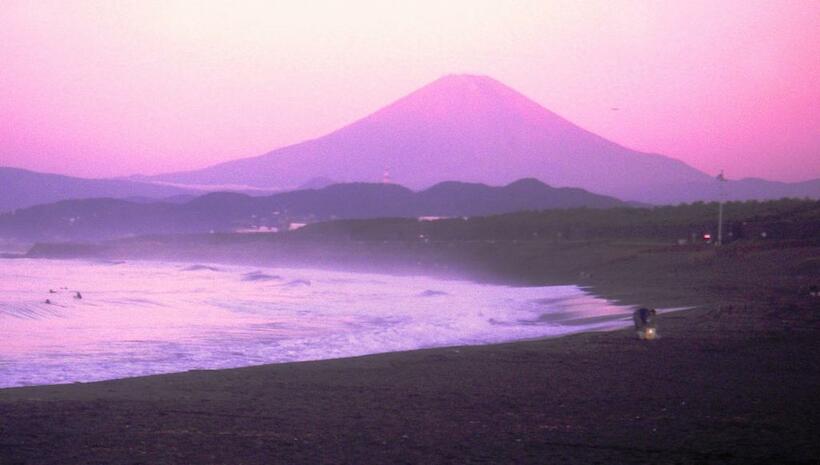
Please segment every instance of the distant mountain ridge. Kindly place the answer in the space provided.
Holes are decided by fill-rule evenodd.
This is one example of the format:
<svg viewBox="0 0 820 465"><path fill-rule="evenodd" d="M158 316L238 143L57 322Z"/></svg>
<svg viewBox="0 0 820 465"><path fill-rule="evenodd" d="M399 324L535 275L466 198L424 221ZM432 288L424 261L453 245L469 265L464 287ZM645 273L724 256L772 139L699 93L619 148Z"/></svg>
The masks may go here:
<svg viewBox="0 0 820 465"><path fill-rule="evenodd" d="M647 196L653 199L654 203L663 204L702 201L715 201L721 199L732 201L777 199L786 198L801 198L820 199L820 179L792 183L772 181L756 178L745 178L737 180L727 180L724 184L713 180L708 182L686 183L678 185L655 187L646 191Z"/></svg>
<svg viewBox="0 0 820 465"><path fill-rule="evenodd" d="M673 158L631 150L581 128L490 77L469 75L449 75L434 81L362 119L322 137L278 149L259 156L225 162L199 170L113 180L81 179L0 167L0 211L71 198L112 197L165 197L188 193L185 186L198 192L222 190L267 192L325 187L333 183L380 181L386 169L395 181L417 190L450 180L502 186L521 178L535 177L553 186L576 187L622 199L663 205L721 198L715 178ZM724 184L727 199L738 200L795 197L820 198L820 179L798 183L773 182L760 179L744 179Z"/></svg>
<svg viewBox="0 0 820 465"><path fill-rule="evenodd" d="M143 234L170 234L232 231L257 228L284 227L293 222L311 222L335 219L437 216L479 216L517 211L580 207L603 208L626 206L624 202L613 198L594 194L575 188L553 188L535 179L523 179L502 187L456 182L442 183L418 193L399 185L358 183L336 184L324 188L285 192L264 197L252 197L244 194L223 192L206 194L184 203L157 202L149 203L110 199L69 200L17 210L0 216L0 238L27 240L95 240Z"/></svg>
<svg viewBox="0 0 820 465"><path fill-rule="evenodd" d="M525 177L534 177L554 186L572 186L623 199L658 204L714 199L714 178L676 159L629 149L579 127L492 78L472 75L449 75L434 81L368 116L322 137L274 150L262 155L225 162L198 170L153 176L148 179L195 185L236 184L285 189L303 185L314 179L330 178L345 182L378 180L386 167L395 180L414 189L425 188L447 180L502 185ZM738 181L735 199L768 199L786 197L820 197L819 183L797 184Z"/></svg>
<svg viewBox="0 0 820 465"><path fill-rule="evenodd" d="M190 194L195 192L190 189L126 180L104 179L87 179L54 174L41 173L23 169L7 167L0 167L0 212L69 199L109 197L116 198L162 198Z"/></svg>
<svg viewBox="0 0 820 465"><path fill-rule="evenodd" d="M366 117L322 137L278 149L259 156L230 161L199 170L151 176L133 176L127 179L83 179L0 167L0 212L59 200L100 197L148 199L224 190L246 192L257 195L286 190L326 187L334 183L381 181L386 169L392 179L417 191L450 180L501 186L522 178L537 178L553 186L576 187L625 200L656 204L717 200L724 194L727 200L774 199L788 197L820 199L820 179L797 183L772 182L760 179L732 180L720 186L715 178L674 159L660 155L637 152L607 140L577 126L494 79L485 76L449 75L434 81Z"/></svg>
<svg viewBox="0 0 820 465"><path fill-rule="evenodd" d="M486 76L450 75L435 81L364 118L325 136L276 150L260 156L226 162L200 170L155 176L155 180L194 184L242 183L263 187L297 186L313 178L326 177L343 181L377 180L386 167L397 181L412 188L425 188L446 180L454 180L498 185L533 176L553 186L570 186L627 199L646 200L641 194L648 187L709 181L709 176L675 159L631 150L580 128L499 82Z"/></svg>

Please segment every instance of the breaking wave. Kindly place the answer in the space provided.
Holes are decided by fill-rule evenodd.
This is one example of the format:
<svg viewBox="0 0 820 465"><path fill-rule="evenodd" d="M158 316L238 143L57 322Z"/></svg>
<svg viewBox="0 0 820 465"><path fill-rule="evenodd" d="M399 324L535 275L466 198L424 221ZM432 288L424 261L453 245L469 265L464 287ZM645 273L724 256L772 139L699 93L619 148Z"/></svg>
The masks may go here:
<svg viewBox="0 0 820 465"><path fill-rule="evenodd" d="M244 273L241 279L244 281L248 281L252 282L257 281L275 281L282 280L281 276L268 274L257 270L252 272Z"/></svg>
<svg viewBox="0 0 820 465"><path fill-rule="evenodd" d="M575 286L539 287L490 286L464 281L299 269L271 269L221 265L138 262L121 263L115 268L99 262L17 259L0 261L0 275L13 278L0 280L0 326L3 330L0 348L0 387L88 381L199 369L215 369L259 364L333 358L432 347L492 343L622 327L631 324L630 309L591 296ZM73 298L76 289L82 291L83 299Z"/></svg>

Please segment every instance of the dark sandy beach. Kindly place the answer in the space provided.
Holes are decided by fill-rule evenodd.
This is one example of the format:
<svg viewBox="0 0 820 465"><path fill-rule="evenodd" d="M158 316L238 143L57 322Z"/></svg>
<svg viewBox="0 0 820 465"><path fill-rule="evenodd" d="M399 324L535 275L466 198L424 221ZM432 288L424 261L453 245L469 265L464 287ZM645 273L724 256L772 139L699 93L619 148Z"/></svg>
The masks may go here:
<svg viewBox="0 0 820 465"><path fill-rule="evenodd" d="M548 269L564 271L561 276L529 267L530 280L548 283L571 279L578 266L590 271L586 284L596 293L627 302L661 306L698 305L693 309L660 316L660 340L639 342L631 331L584 334L552 339L489 346L434 349L337 360L184 373L95 383L6 389L0 391L0 464L147 464L168 463L191 464L401 464L532 463L775 464L820 463L820 299L809 297L804 287L817 279L818 246L783 244L777 247L742 247L720 254L711 249L683 250L632 247L607 256L596 252L563 269L557 261Z"/></svg>

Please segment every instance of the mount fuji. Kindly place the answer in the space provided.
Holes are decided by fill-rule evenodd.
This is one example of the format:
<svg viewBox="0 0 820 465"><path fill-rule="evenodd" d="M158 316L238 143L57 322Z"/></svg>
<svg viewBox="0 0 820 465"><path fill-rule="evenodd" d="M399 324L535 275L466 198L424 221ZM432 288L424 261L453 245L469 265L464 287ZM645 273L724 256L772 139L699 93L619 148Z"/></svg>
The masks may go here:
<svg viewBox="0 0 820 465"><path fill-rule="evenodd" d="M364 118L325 136L275 150L259 156L234 160L198 170L153 176L149 180L204 187L210 185L241 185L273 189L291 189L316 179L329 178L340 182L379 181L387 168L395 182L414 189L422 189L448 180L503 185L521 178L536 178L555 187L575 187L628 200L658 203L697 199L700 190L714 192L714 178L676 159L632 150L583 129L490 77L470 75L447 75L425 86Z"/></svg>

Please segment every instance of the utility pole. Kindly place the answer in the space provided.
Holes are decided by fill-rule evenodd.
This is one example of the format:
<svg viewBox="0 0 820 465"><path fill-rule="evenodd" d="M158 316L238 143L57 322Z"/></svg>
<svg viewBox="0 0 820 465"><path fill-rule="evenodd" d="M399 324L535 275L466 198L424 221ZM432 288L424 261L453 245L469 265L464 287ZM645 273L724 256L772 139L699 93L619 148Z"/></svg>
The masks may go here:
<svg viewBox="0 0 820 465"><path fill-rule="evenodd" d="M723 227L723 210L725 198L725 190L724 186L726 181L723 170L719 174L716 178L719 184L719 203L718 226L718 232L716 244L718 246L722 245Z"/></svg>

